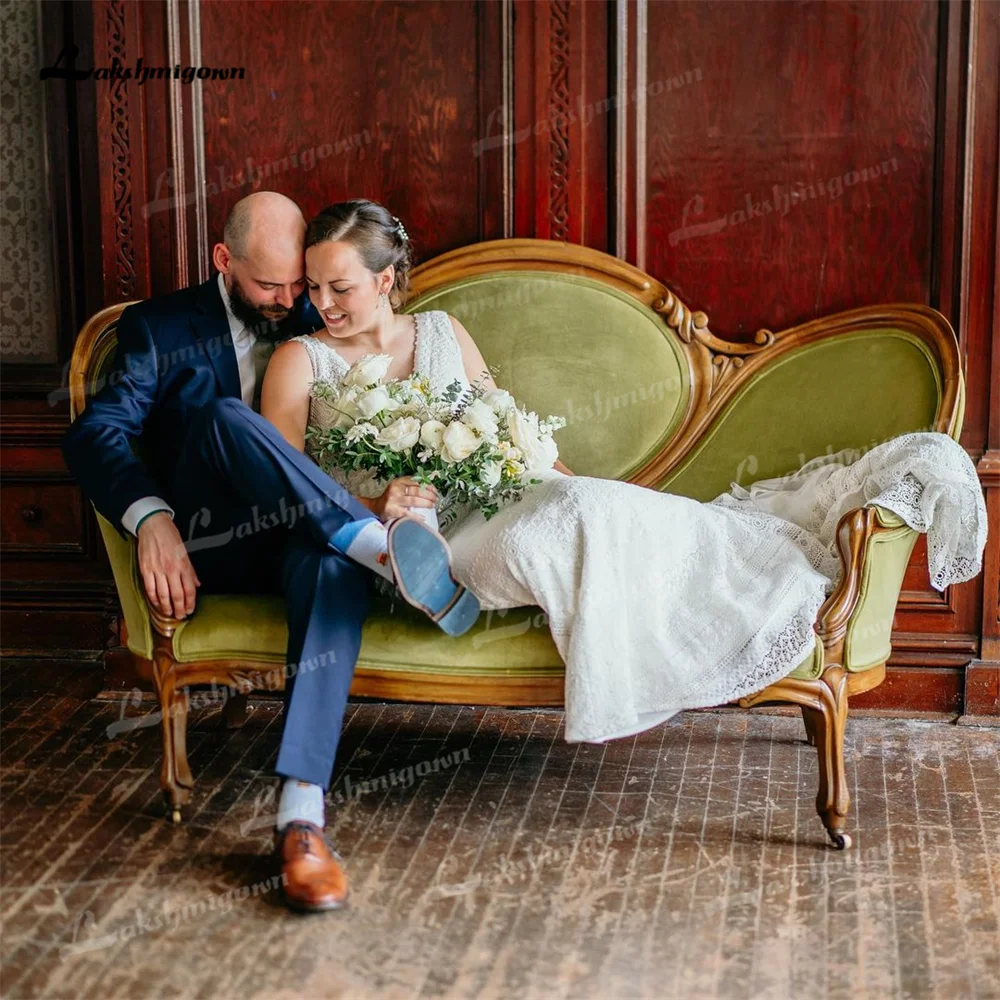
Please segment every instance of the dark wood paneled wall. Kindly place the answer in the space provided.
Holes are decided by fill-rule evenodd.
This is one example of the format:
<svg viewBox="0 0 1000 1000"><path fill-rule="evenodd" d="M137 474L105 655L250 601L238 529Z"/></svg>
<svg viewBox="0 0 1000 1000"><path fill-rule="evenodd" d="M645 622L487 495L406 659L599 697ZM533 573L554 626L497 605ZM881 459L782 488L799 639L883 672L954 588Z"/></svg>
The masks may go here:
<svg viewBox="0 0 1000 1000"><path fill-rule="evenodd" d="M580 243L624 257L670 285L689 305L709 313L716 335L736 339L874 301L918 301L940 308L958 329L967 364L968 397L963 443L978 464L995 527L984 576L940 595L928 588L924 545L915 552L898 612L889 680L857 705L1000 715L1000 530L1000 269L998 265L998 120L1000 116L1000 4L985 2L627 0L456 0L445 2L258 0L76 0L47 4L46 48L50 63L70 36L81 48L81 64L197 65L245 69L244 78L183 87L151 80L141 87L103 80L48 86L54 217L59 234L61 345L66 361L76 326L103 304L163 292L208 276L208 253L233 202L262 186L295 196L307 215L336 200L359 195L383 201L404 219L423 259L481 239L529 235ZM67 415L56 366L3 372L5 647L96 651L119 663L117 614L108 569L91 520L54 450Z"/></svg>

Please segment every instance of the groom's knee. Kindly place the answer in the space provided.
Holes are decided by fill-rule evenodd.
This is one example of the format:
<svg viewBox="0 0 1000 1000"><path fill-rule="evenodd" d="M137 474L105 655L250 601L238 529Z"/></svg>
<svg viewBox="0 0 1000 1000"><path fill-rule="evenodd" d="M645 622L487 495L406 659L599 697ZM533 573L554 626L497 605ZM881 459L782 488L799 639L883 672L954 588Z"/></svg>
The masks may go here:
<svg viewBox="0 0 1000 1000"><path fill-rule="evenodd" d="M202 406L195 415L191 427L196 428L199 437L204 437L207 431L237 429L243 434L255 424L255 419L260 417L238 397L216 397Z"/></svg>
<svg viewBox="0 0 1000 1000"><path fill-rule="evenodd" d="M229 423L238 413L237 406L246 406L234 397L215 397L198 408L192 419L191 425L201 427Z"/></svg>
<svg viewBox="0 0 1000 1000"><path fill-rule="evenodd" d="M247 415L253 411L241 400L235 397L217 397L206 404L206 418L220 424L227 424L245 420Z"/></svg>

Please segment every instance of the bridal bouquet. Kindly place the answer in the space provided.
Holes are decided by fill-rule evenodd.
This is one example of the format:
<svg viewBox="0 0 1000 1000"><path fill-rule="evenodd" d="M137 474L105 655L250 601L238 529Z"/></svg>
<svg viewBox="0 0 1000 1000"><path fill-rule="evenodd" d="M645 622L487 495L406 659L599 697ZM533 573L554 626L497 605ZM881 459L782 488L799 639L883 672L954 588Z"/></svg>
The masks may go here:
<svg viewBox="0 0 1000 1000"><path fill-rule="evenodd" d="M444 523L456 516L459 505L469 504L481 510L486 520L492 517L504 502L519 500L526 486L540 481L533 474L552 467L559 454L551 433L566 424L564 417L540 417L519 407L507 390L485 390L479 381L464 389L456 379L442 393L434 393L426 377L415 374L405 379L385 380L392 356L369 354L354 364L338 385L320 379L311 383L311 396L328 404L327 427L310 426L305 433L318 462L324 469L365 470L381 481L409 475L422 484L434 485L441 497L441 512Z"/></svg>

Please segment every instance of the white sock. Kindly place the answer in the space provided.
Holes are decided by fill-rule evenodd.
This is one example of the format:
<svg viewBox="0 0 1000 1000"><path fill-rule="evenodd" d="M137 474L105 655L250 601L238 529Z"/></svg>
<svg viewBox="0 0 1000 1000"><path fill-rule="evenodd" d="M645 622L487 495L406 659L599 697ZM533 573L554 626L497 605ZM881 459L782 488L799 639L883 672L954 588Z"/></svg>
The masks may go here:
<svg viewBox="0 0 1000 1000"><path fill-rule="evenodd" d="M394 583L394 576L389 562L387 548L387 527L376 517L350 522L333 535L331 540L332 544L354 561L374 571L389 581Z"/></svg>
<svg viewBox="0 0 1000 1000"><path fill-rule="evenodd" d="M322 830L325 825L324 793L321 786L305 782L292 778L287 778L283 785L279 802L276 826L280 832L292 820L303 820L313 823Z"/></svg>

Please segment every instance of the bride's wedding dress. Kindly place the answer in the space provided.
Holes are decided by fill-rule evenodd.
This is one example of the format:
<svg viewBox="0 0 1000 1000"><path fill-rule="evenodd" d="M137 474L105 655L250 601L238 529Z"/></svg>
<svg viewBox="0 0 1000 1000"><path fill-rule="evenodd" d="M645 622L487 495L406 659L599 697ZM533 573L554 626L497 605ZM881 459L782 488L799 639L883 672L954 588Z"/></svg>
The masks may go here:
<svg viewBox="0 0 1000 1000"><path fill-rule="evenodd" d="M974 467L963 450L943 434L911 434L882 445L847 465L843 453L811 462L796 475L762 483L704 503L626 483L548 470L538 483L487 521L478 510L465 509L441 530L452 548L455 575L477 595L484 610L540 605L565 666L566 740L600 741L641 731L687 708L719 705L757 691L788 673L813 650L815 616L841 570L833 537L840 514L865 502L877 501L929 536L931 581L938 589L978 573L985 539L986 512ZM414 368L439 392L455 379L468 386L459 346L445 311L415 313L417 336ZM309 353L316 379L338 382L350 367L337 351L310 335L297 337ZM386 484L366 473L327 468L328 472L357 496L379 496ZM329 426L326 403L311 400L309 425Z"/></svg>

